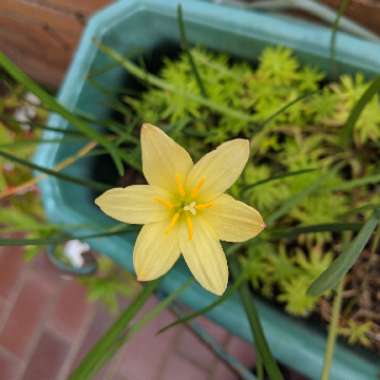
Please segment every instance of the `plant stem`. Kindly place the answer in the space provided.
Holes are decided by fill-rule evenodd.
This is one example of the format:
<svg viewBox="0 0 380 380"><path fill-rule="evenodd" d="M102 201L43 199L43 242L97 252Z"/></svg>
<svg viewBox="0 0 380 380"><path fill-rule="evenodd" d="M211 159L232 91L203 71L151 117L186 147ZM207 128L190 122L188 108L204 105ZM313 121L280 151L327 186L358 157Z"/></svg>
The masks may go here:
<svg viewBox="0 0 380 380"><path fill-rule="evenodd" d="M262 360L259 352L256 352L256 366L257 380L264 380L264 371L263 362Z"/></svg>
<svg viewBox="0 0 380 380"><path fill-rule="evenodd" d="M342 16L345 12L350 2L350 0L341 0L340 2L338 11L332 27L332 32L330 42L330 56L332 68L332 71L335 75L336 67L336 38L340 21Z"/></svg>
<svg viewBox="0 0 380 380"><path fill-rule="evenodd" d="M117 351L117 349L122 345L116 344L119 342L124 342L124 336L129 325L135 316L152 294L159 284L159 279L148 283L141 291L134 300L121 315L117 321L113 324L85 357L74 371L68 378L70 380L89 380Z"/></svg>
<svg viewBox="0 0 380 380"><path fill-rule="evenodd" d="M253 301L253 297L247 284L242 284L239 290L241 300L245 310L251 329L255 344L262 360L265 369L268 375L271 380L284 380L284 379L276 362L272 355L261 325L256 307ZM232 255L230 261L230 267L234 278L239 277L240 269L236 256Z"/></svg>
<svg viewBox="0 0 380 380"><path fill-rule="evenodd" d="M336 295L334 300L332 312L332 316L330 322L328 333L328 337L324 359L324 363L321 378L321 380L328 380L333 358L335 344L338 332L339 320L342 301L343 290L344 286L344 277L339 283L337 289Z"/></svg>
<svg viewBox="0 0 380 380"><path fill-rule="evenodd" d="M207 97L206 90L198 70L189 47L187 39L183 16L182 7L180 3L177 7L177 17L180 34L180 37L182 48L185 52L188 58L190 66L192 70L201 94L203 97Z"/></svg>
<svg viewBox="0 0 380 380"><path fill-rule="evenodd" d="M231 107L216 103L201 96L188 92L169 83L154 75L147 72L136 65L129 60L125 58L116 51L106 45L95 41L95 43L99 50L106 54L111 58L122 65L126 70L137 78L149 84L171 93L197 102L221 114L242 120L242 121L253 122L254 120L253 116L241 111L233 109Z"/></svg>

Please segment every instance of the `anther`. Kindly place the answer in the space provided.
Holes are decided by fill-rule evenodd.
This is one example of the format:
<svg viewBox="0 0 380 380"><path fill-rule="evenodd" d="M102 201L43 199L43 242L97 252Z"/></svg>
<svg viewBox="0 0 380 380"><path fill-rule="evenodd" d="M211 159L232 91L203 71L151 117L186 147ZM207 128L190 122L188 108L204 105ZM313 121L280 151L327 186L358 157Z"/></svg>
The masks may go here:
<svg viewBox="0 0 380 380"><path fill-rule="evenodd" d="M176 224L179 218L180 214L178 211L176 214L174 214L169 225L166 227L165 232L168 235L172 230Z"/></svg>
<svg viewBox="0 0 380 380"><path fill-rule="evenodd" d="M199 192L205 181L205 177L201 177L193 189L191 193L191 197L193 198L197 196Z"/></svg>
<svg viewBox="0 0 380 380"><path fill-rule="evenodd" d="M188 231L188 236L189 240L192 240L193 236L193 225L191 216L187 216L186 219Z"/></svg>
<svg viewBox="0 0 380 380"><path fill-rule="evenodd" d="M163 198L159 197L154 197L154 200L157 202L170 209L174 207L172 203L169 201Z"/></svg>
<svg viewBox="0 0 380 380"><path fill-rule="evenodd" d="M196 203L195 208L198 210L206 209L207 208L212 207L213 203L211 202L207 202L209 203L197 204Z"/></svg>
<svg viewBox="0 0 380 380"><path fill-rule="evenodd" d="M185 196L185 190L180 178L178 174L177 176L176 174L175 179L178 191L181 196Z"/></svg>

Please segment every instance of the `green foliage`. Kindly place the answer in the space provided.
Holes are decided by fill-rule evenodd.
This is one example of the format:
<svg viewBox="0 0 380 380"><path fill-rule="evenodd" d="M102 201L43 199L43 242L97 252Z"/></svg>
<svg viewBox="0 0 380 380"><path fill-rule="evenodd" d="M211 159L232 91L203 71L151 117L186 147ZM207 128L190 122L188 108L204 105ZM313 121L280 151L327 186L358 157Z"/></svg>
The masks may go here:
<svg viewBox="0 0 380 380"><path fill-rule="evenodd" d="M28 159L33 155L35 144L16 145L18 142L32 140L39 137L39 132L33 129L33 123L42 123L46 118L46 111L42 110L24 90L20 85L8 84L6 93L0 100L0 145L8 144L11 148L11 152L16 153L20 158ZM15 192L15 196L5 198L5 201L0 209L0 223L3 233L23 233L26 238L46 238L57 232L58 228L46 222L39 197L34 186L25 190ZM26 182L32 178L32 174L29 170L14 164L4 158L0 157L0 196ZM26 259L30 260L42 250L36 246L27 247L24 254Z"/></svg>
<svg viewBox="0 0 380 380"><path fill-rule="evenodd" d="M371 347L371 342L368 335L371 331L373 326L373 322L358 322L353 320L349 320L346 326L341 327L339 330L339 334L343 336L347 337L348 342L353 345L355 344L359 344L365 347Z"/></svg>
<svg viewBox="0 0 380 380"><path fill-rule="evenodd" d="M324 176L326 180L312 193L306 197L276 222L287 227L342 222L342 215L349 215L345 222L359 223L370 211L351 213L352 208L379 202L379 182L363 184L354 189L338 189L348 181L377 174L380 130L380 99L375 96L360 117L355 129L354 146L348 157L342 152L339 134L353 105L368 87L369 83L360 72L354 77L343 75L336 81L326 84L326 78L318 68L301 64L290 49L282 47L270 47L263 50L256 66L233 60L223 54L212 53L196 47L191 52L210 101L250 115L253 122L218 113L196 101L176 93L155 88L149 88L138 97L124 99L140 120L154 123L163 127L178 141L189 149L195 159L229 138L242 137L252 140L252 157L242 176L230 191L233 196L242 199L260 210L266 219L280 207L287 199L304 190ZM329 265L341 248L338 238L330 232L299 235L296 241L263 242L247 246L241 259L250 276L252 286L264 296L277 299L290 314L307 315L314 311L318 298L306 295L307 288ZM201 95L186 55L182 53L176 60L165 59L157 77L185 92ZM284 178L245 190L247 186L280 173L291 172L311 168L319 169L303 175ZM311 94L279 113L284 105L307 94ZM343 158L346 163L337 171L330 170L337 161ZM264 128L258 128L264 122Z"/></svg>
<svg viewBox="0 0 380 380"><path fill-rule="evenodd" d="M129 298L135 294L138 289L137 284L129 273L117 267L117 265L110 259L105 256L98 256L98 269L97 274L93 276L83 277L80 278L80 282L86 287L89 300L94 302L99 301L103 302L111 312L115 313L119 311L119 302L121 298L125 297Z"/></svg>

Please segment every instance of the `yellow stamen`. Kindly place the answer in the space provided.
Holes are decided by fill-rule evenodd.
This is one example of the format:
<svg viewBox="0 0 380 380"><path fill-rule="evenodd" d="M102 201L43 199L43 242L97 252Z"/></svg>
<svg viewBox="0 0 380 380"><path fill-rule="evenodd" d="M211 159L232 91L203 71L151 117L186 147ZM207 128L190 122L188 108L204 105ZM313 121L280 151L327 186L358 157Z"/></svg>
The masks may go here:
<svg viewBox="0 0 380 380"><path fill-rule="evenodd" d="M165 232L167 234L169 234L172 230L176 224L179 218L180 214L180 212L176 212L178 213L174 214L171 220L169 225L166 227Z"/></svg>
<svg viewBox="0 0 380 380"><path fill-rule="evenodd" d="M211 207L212 207L213 203L212 202L208 202L208 203L199 204L195 205L195 208L199 210L205 209Z"/></svg>
<svg viewBox="0 0 380 380"><path fill-rule="evenodd" d="M192 240L193 236L193 225L191 216L187 216L186 219L188 230L188 234L189 240Z"/></svg>
<svg viewBox="0 0 380 380"><path fill-rule="evenodd" d="M199 192L205 181L205 177L201 177L193 189L191 193L191 197L193 198L197 196Z"/></svg>
<svg viewBox="0 0 380 380"><path fill-rule="evenodd" d="M185 196L185 190L180 178L179 175L176 175L175 177L177 188L179 192L179 193L181 196Z"/></svg>
<svg viewBox="0 0 380 380"><path fill-rule="evenodd" d="M155 197L154 200L157 202L170 209L174 207L172 203L169 201L163 198L159 197Z"/></svg>

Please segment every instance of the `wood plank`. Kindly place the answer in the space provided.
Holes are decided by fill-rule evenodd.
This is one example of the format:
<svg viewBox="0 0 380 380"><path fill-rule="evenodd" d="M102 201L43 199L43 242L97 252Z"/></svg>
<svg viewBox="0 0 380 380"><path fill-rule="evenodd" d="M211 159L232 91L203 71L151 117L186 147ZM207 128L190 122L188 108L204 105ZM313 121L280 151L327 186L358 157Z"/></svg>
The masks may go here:
<svg viewBox="0 0 380 380"><path fill-rule="evenodd" d="M88 14L97 6L103 5L106 0L99 0L89 1L77 0L79 12L75 9L73 0L62 1L61 5L66 4L67 10L54 5L60 5L59 0L0 0L0 49L5 53L19 66L36 80L51 88L58 88L77 45ZM79 14L83 10L85 14Z"/></svg>
<svg viewBox="0 0 380 380"><path fill-rule="evenodd" d="M75 14L79 14L83 17L86 18L97 10L109 4L112 0L26 0L32 2L36 2L45 6L46 7L50 7L59 10L63 12L67 12Z"/></svg>
<svg viewBox="0 0 380 380"><path fill-rule="evenodd" d="M74 52L87 19L94 12L106 5L113 2L113 0L0 0L0 50L4 51L11 59L35 79L47 86L53 88L58 87L62 79ZM380 0L352 0L346 14L349 17L367 27L380 35ZM324 3L334 8L338 8L340 0L323 0ZM296 13L303 17L308 17L302 13Z"/></svg>
<svg viewBox="0 0 380 380"><path fill-rule="evenodd" d="M345 16L348 17L362 25L366 27L380 36L380 0L352 0L349 5L345 13ZM324 3L334 9L338 9L341 0L323 0L323 4Z"/></svg>

